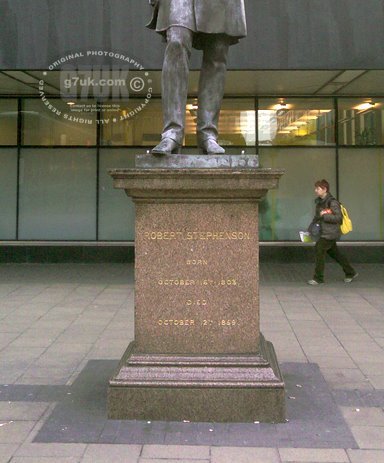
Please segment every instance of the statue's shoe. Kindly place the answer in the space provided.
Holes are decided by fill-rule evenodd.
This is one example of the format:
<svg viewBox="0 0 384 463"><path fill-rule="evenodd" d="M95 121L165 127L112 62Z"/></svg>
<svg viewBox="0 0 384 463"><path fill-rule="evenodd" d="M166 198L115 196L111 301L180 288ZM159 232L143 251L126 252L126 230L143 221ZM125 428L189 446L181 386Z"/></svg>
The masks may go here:
<svg viewBox="0 0 384 463"><path fill-rule="evenodd" d="M211 138L203 140L199 142L199 150L204 154L209 154L207 155L216 154L225 154L225 149L219 145L215 139Z"/></svg>
<svg viewBox="0 0 384 463"><path fill-rule="evenodd" d="M159 144L151 150L151 153L156 156L159 156L169 154L180 154L181 149L181 145L177 142L174 140L170 138L163 138Z"/></svg>

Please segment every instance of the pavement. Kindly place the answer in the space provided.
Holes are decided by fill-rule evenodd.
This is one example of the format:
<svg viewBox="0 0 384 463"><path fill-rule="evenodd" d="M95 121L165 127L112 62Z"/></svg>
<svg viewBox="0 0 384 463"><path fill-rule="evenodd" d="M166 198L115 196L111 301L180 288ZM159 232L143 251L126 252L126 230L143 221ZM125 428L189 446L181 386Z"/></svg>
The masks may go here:
<svg viewBox="0 0 384 463"><path fill-rule="evenodd" d="M0 264L0 463L277 463L384 463L384 264L355 264L360 277L350 284L344 284L342 273L335 263L326 265L326 284L318 287L308 286L305 281L312 277L312 264L264 264L260 267L261 295L261 326L264 336L274 344L287 388L287 422L278 424L252 423L209 423L120 421L106 419L106 383L134 334L133 297L133 265L126 264Z"/></svg>

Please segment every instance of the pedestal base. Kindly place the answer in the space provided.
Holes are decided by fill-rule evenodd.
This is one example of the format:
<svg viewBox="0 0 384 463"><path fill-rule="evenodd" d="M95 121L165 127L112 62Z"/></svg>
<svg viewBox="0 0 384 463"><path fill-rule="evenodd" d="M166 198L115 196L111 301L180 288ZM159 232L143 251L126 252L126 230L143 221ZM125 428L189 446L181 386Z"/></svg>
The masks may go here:
<svg viewBox="0 0 384 463"><path fill-rule="evenodd" d="M110 171L116 188L123 188L136 206L135 242L135 343L129 347L109 384L108 395L108 417L118 419L230 422L280 422L285 420L284 387L272 344L265 341L260 334L259 313L258 204L270 189L277 187L282 170L258 168L257 156L242 155L212 156L166 156L159 158L147 155L137 159L136 168Z"/></svg>
<svg viewBox="0 0 384 463"><path fill-rule="evenodd" d="M285 418L285 399L284 385L272 343L268 342L261 336L259 355L233 355L187 356L135 353L135 346L132 342L122 358L116 373L109 382L108 395L108 417L112 419L124 419L174 421L223 422L283 422Z"/></svg>

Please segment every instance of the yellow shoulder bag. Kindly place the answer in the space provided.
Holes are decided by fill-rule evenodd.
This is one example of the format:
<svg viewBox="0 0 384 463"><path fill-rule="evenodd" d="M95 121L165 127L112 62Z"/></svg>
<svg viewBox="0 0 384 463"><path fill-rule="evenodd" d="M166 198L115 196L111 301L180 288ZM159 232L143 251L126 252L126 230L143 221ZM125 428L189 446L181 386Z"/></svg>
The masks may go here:
<svg viewBox="0 0 384 463"><path fill-rule="evenodd" d="M353 229L352 222L345 207L341 204L340 204L342 216L342 223L340 227L341 232L342 234L346 234L352 231Z"/></svg>

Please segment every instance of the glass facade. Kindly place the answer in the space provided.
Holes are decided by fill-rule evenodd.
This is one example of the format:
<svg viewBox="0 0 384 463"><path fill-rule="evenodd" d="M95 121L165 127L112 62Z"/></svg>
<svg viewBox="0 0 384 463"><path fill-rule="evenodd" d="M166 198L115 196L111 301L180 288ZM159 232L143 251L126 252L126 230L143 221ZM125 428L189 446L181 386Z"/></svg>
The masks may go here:
<svg viewBox="0 0 384 463"><path fill-rule="evenodd" d="M155 98L141 111L129 117L138 101L116 101L115 122L99 123L111 117L106 108L89 99L84 102L88 107L97 109L84 116L87 122L60 117L38 98L0 98L0 200L2 213L0 217L0 240L103 241L134 241L134 205L121 190L115 190L108 172L110 168L133 167L135 154L144 153L159 140L162 126L161 101ZM307 227L314 213L313 183L320 178L327 178L331 185L331 191L348 207L355 229L343 239L354 241L384 241L384 99L344 98L248 98L228 98L224 100L220 120L220 141L231 155L242 151L259 154L261 167L285 168L286 172L280 182L279 189L270 192L260 205L260 240L265 241L298 241L298 231ZM191 97L186 108L186 125L185 144L190 152L196 152L196 101ZM67 102L54 98L54 106L58 111L69 112ZM110 101L108 107L113 107L114 102Z"/></svg>
<svg viewBox="0 0 384 463"><path fill-rule="evenodd" d="M17 217L17 169L18 171L17 162L17 149L13 148L0 148L0 205L1 209L0 218L0 239L11 240L15 240L17 235L16 229L17 225L16 221Z"/></svg>
<svg viewBox="0 0 384 463"><path fill-rule="evenodd" d="M348 210L353 221L354 230L347 236L354 240L384 240L384 148L376 148L366 149L362 148L354 149L342 148L339 152L339 166L340 172L339 185L340 199L348 206Z"/></svg>
<svg viewBox="0 0 384 463"><path fill-rule="evenodd" d="M113 240L134 240L135 233L134 220L134 206L131 198L128 198L123 190L117 190L113 188L112 178L108 173L108 169L115 168L127 168L134 167L135 161L135 155L139 153L137 149L112 149L104 148L100 150L99 173L99 211L98 234L99 239L104 241Z"/></svg>
<svg viewBox="0 0 384 463"><path fill-rule="evenodd" d="M335 116L334 101L327 99L307 98L309 99L260 99L258 109L258 137L260 145L282 145L331 146L335 144L335 134L334 125Z"/></svg>
<svg viewBox="0 0 384 463"><path fill-rule="evenodd" d="M120 101L111 103L118 107L115 114L117 122L101 126L101 144L111 146L154 146L159 142L162 129L161 104L160 99L153 99L150 104L138 113L134 113L141 100L133 99L126 103ZM256 144L254 99L246 99L225 99L222 106L219 123L220 143L226 146L252 146ZM185 118L185 134L184 145L190 147L196 146L197 99L190 99L187 104ZM109 109L101 112L102 119L109 119Z"/></svg>
<svg viewBox="0 0 384 463"><path fill-rule="evenodd" d="M113 101L110 105L116 105L116 110L113 114L117 122L105 124L101 126L101 144L111 146L155 146L160 140L160 136L162 129L161 104L160 100L153 99L150 104L138 113L135 113L135 109L139 107L141 100L132 99L127 102L121 101ZM101 112L101 117L106 120L111 117L108 107Z"/></svg>
<svg viewBox="0 0 384 463"><path fill-rule="evenodd" d="M384 100L380 99L350 99L341 99L338 103L338 112L339 144L353 146L375 146L384 144Z"/></svg>
<svg viewBox="0 0 384 463"><path fill-rule="evenodd" d="M29 148L21 151L19 181L20 188L19 199L19 239L24 240L96 240L96 184L97 162L95 149L81 149L67 150L58 148L52 149Z"/></svg>
<svg viewBox="0 0 384 463"><path fill-rule="evenodd" d="M22 114L23 118L22 143L24 145L53 146L51 145L64 146L91 146L96 144L97 126L96 120L97 112L96 110L81 114L68 106L68 102L58 99L54 99L50 100L52 106L51 110L41 99L25 99L23 102L23 110ZM89 106L95 105L95 102L89 101ZM68 117L62 117L65 113Z"/></svg>
<svg viewBox="0 0 384 463"><path fill-rule="evenodd" d="M0 146L9 145L17 145L18 123L18 99L0 99Z"/></svg>
<svg viewBox="0 0 384 463"><path fill-rule="evenodd" d="M281 179L277 190L271 190L260 204L260 217L259 221L260 241L298 240L298 230L305 230L313 218L314 210L314 184L317 179L326 178L334 188L336 184L336 154L334 149L309 148L305 149L285 148L261 148L259 155L261 167L282 168L286 170ZM332 192L336 194L333 187Z"/></svg>
<svg viewBox="0 0 384 463"><path fill-rule="evenodd" d="M224 100L221 109L219 123L219 141L222 146L242 146L256 146L256 122L255 103L254 99L238 98L229 98ZM187 105L186 120L185 146L195 146L197 143L196 138L197 106L197 100L190 100Z"/></svg>

